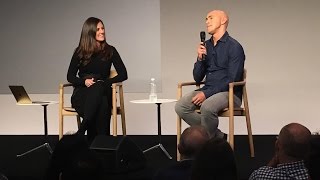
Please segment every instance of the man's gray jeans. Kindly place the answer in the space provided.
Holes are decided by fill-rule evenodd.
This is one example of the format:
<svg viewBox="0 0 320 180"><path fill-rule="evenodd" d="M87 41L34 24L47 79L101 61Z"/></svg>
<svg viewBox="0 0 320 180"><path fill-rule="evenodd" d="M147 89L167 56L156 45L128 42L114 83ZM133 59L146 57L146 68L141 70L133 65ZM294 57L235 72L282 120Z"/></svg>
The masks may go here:
<svg viewBox="0 0 320 180"><path fill-rule="evenodd" d="M175 110L179 117L183 119L185 122L191 126L194 125L201 125L205 127L209 133L210 137L218 137L223 138L223 134L218 128L219 123L218 116L218 112L228 107L228 102L229 92L221 92L213 95L206 99L202 104L200 108L200 114L194 111L199 107L192 103L192 99L195 95L202 91L193 91L183 96L175 105ZM241 101L238 97L234 95L234 107L241 107Z"/></svg>

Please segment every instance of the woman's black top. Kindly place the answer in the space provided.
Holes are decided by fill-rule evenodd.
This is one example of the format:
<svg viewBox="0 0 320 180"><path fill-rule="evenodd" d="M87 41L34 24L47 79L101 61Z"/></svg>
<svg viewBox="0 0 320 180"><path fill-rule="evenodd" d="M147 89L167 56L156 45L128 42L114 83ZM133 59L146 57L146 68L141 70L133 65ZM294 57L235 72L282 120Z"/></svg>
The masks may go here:
<svg viewBox="0 0 320 180"><path fill-rule="evenodd" d="M111 46L113 52L111 58L104 60L102 53L95 53L92 55L89 63L85 65L80 64L80 59L76 51L75 51L73 55L68 69L67 78L68 82L72 83L75 87L80 86L85 86L85 79L93 77L96 81L99 80L105 81L106 85L111 85L112 83L121 82L127 79L127 71L125 66L120 56L115 47ZM112 63L118 75L112 78L109 78Z"/></svg>

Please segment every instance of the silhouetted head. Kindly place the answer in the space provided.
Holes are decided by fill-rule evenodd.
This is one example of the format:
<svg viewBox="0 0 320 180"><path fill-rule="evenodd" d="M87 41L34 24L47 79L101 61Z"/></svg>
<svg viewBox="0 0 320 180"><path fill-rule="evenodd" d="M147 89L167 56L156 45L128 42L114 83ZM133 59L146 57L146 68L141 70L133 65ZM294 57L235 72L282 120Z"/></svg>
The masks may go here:
<svg viewBox="0 0 320 180"><path fill-rule="evenodd" d="M231 147L228 142L224 139L220 138L212 138L207 142L199 152L195 160L191 179L194 180L237 180L237 172L236 163L233 151Z"/></svg>
<svg viewBox="0 0 320 180"><path fill-rule="evenodd" d="M183 132L180 138L180 142L178 145L178 149L182 157L182 159L190 158L194 158L194 157L196 154L201 148L209 139L209 136L207 130L202 126L193 126L186 128Z"/></svg>
<svg viewBox="0 0 320 180"><path fill-rule="evenodd" d="M276 146L276 151L278 151L280 157L281 156L286 156L283 158L286 158L291 161L300 160L304 160L309 151L311 135L311 133L308 128L300 124L296 123L290 123L282 128L279 134L278 141L277 139Z"/></svg>

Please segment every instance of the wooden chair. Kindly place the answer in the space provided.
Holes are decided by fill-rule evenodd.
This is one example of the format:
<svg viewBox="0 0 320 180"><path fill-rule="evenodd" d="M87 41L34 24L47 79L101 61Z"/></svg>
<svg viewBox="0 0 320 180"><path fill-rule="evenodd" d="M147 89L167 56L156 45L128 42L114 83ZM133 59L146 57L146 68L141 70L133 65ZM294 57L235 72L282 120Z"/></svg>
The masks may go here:
<svg viewBox="0 0 320 180"><path fill-rule="evenodd" d="M226 108L222 110L222 111L218 113L219 117L229 117L229 128L228 141L233 150L234 148L234 116L245 116L248 134L249 141L250 153L251 157L254 157L254 147L252 134L250 118L248 100L246 88L246 70L244 70L243 79L243 81L229 83L229 108ZM238 108L234 107L234 87L236 86L242 86L243 90L243 96L242 100L243 102L243 106ZM194 85L198 88L200 88L200 85L204 84L204 82L202 82L198 84L195 82L184 82L178 84L178 92L177 99L179 100L182 96L182 87L187 86ZM177 144L179 144L181 132L181 119L178 115L177 118ZM178 151L177 152L177 160L180 160L180 155ZM197 110L198 113L200 113L200 110Z"/></svg>
<svg viewBox="0 0 320 180"><path fill-rule="evenodd" d="M123 134L125 137L126 133L125 112L124 107L123 87L121 82L119 83L113 83L112 86L112 118L113 132L113 136L117 136L117 115L121 115L122 129ZM63 136L64 128L64 116L76 116L78 128L80 127L80 122L81 124L80 118L78 114L75 110L74 108L65 106L64 103L64 89L67 87L73 87L71 83L67 83L65 84L60 84L59 89L59 138L60 140ZM115 70L111 70L110 75L110 79L118 74ZM117 102L117 101L119 98L119 106Z"/></svg>

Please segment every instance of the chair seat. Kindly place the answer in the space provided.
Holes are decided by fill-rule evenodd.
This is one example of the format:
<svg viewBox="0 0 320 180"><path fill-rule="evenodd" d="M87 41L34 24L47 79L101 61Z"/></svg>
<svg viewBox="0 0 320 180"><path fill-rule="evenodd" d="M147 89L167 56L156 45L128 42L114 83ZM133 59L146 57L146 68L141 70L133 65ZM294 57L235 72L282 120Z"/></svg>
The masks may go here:
<svg viewBox="0 0 320 180"><path fill-rule="evenodd" d="M246 109L242 108L238 107L239 108L234 108L234 116L244 116L246 115L245 110ZM229 109L230 108L226 108L224 109L217 114L221 117L229 117L230 112Z"/></svg>
<svg viewBox="0 0 320 180"><path fill-rule="evenodd" d="M76 113L76 110L74 108L70 107L64 107L63 109L67 112L72 112ZM119 107L117 107L117 114L120 114L121 110L121 108Z"/></svg>
<svg viewBox="0 0 320 180"><path fill-rule="evenodd" d="M244 108L240 108L240 107L238 108L234 108L234 116L245 116L245 112ZM229 108L226 108L224 109L218 113L218 116L223 117L229 117L229 112L230 114ZM196 112L200 114L200 109L196 109Z"/></svg>
<svg viewBox="0 0 320 180"><path fill-rule="evenodd" d="M64 110L70 112L75 112L77 111L73 108L71 107L64 107Z"/></svg>
<svg viewBox="0 0 320 180"><path fill-rule="evenodd" d="M64 107L61 112L62 115L65 116L77 116L78 115L75 109L71 107Z"/></svg>

